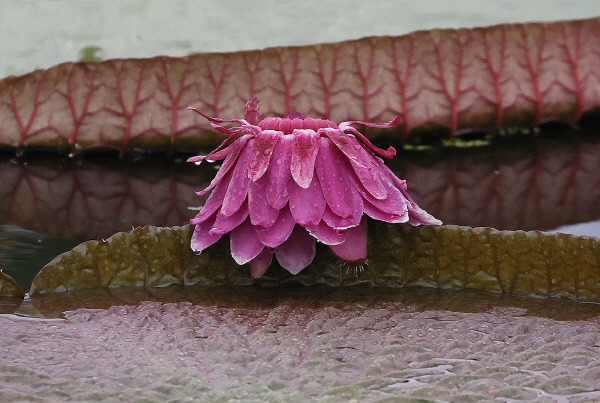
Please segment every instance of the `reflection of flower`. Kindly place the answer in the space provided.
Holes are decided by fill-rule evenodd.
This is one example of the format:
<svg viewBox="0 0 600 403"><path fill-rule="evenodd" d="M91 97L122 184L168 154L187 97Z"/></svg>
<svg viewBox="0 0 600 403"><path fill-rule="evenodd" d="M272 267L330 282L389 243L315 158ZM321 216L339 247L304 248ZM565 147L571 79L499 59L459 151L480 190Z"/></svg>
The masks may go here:
<svg viewBox="0 0 600 403"><path fill-rule="evenodd" d="M367 230L365 214L375 219L393 223L442 224L415 204L407 193L406 182L395 176L373 152L387 158L395 156L395 151L391 146L387 151L377 148L352 126L356 124L380 128L389 128L399 124L399 118L383 124L352 121L336 124L328 120L312 119L292 110L283 118L271 117L261 120L258 111L258 100L254 97L246 104L245 119L226 120L209 117L196 109L190 108L211 121L214 128L231 136L209 155L192 157L188 162L225 160L209 186L198 194L212 192L202 209L190 223L196 225L190 246L194 251L200 252L217 241L227 232L231 232L231 253L238 264L250 263L252 275L259 278L270 265L274 252L281 266L294 275L310 264L315 255L315 238L327 245L345 261L363 263L367 255ZM222 123L238 123L242 125L226 129Z"/></svg>

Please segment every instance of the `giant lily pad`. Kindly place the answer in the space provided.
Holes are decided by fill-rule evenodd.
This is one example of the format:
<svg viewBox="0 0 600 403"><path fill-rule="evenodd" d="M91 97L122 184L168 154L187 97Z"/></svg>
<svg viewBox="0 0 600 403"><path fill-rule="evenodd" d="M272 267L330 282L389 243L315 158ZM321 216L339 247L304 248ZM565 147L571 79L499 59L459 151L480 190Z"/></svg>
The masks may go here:
<svg viewBox="0 0 600 403"><path fill-rule="evenodd" d="M13 278L6 274L0 270L0 297L16 297L23 298L24 294L22 290Z"/></svg>
<svg viewBox="0 0 600 403"><path fill-rule="evenodd" d="M18 77L8 77L0 81L0 145L66 148L75 150L98 147L111 147L124 151L137 147L149 149L176 149L216 145L214 131L200 137L198 133L210 131L209 123L184 110L191 105L201 105L207 114L227 118L238 116L245 101L253 96L261 98L264 116L281 116L293 107L313 117L326 117L335 120L387 121L400 114L403 121L398 137L403 140L411 132L456 133L465 129L494 130L506 126L530 127L551 119L575 121L587 112L600 107L598 64L600 60L600 18L546 23L506 24L484 28L421 31L398 37L374 37L338 43L226 53L208 53L179 58L158 57L146 59L128 59L97 62L66 63Z"/></svg>
<svg viewBox="0 0 600 403"><path fill-rule="evenodd" d="M307 285L323 284L335 287L360 283L386 287L425 286L447 289L475 289L519 295L571 298L577 300L600 301L600 239L562 234L551 234L535 231L500 231L489 228L474 228L450 225L446 226L414 227L375 222L370 222L369 263L365 269L343 266L324 245L319 245L317 256L311 265L295 277L275 265L260 279L251 279L248 267L236 265L230 256L227 240L223 239L196 257L189 248L192 226L167 228L144 227L115 235L104 241L88 241L59 256L43 268L32 283L31 294L94 288L129 286L158 287L173 284L194 284L211 285L259 283L265 285L296 283Z"/></svg>

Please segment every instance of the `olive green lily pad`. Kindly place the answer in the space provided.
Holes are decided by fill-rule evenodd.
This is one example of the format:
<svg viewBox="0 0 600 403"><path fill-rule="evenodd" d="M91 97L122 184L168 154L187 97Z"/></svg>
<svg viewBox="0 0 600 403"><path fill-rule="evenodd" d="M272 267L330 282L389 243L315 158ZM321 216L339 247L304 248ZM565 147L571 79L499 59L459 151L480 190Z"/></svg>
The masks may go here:
<svg viewBox="0 0 600 403"><path fill-rule="evenodd" d="M261 279L252 279L248 266L238 266L230 256L228 241L225 237L199 255L194 255L189 246L193 228L189 226L167 228L151 227L138 228L126 233L119 233L104 241L88 241L61 255L45 266L33 281L31 294L94 288L129 286L158 287L174 284L191 285L257 284L271 286L289 283L307 285L326 285L334 287L363 283L382 287L425 286L447 289L474 289L518 295L571 298L577 300L600 301L600 239L562 234L549 234L541 232L501 231L489 228L474 228L458 226L436 226L416 227L376 222L369 222L369 262L365 267L348 267L335 257L326 246L317 243L317 256L311 265L294 277L275 263Z"/></svg>
<svg viewBox="0 0 600 403"><path fill-rule="evenodd" d="M17 297L22 298L24 297L24 293L14 279L0 270L0 297Z"/></svg>

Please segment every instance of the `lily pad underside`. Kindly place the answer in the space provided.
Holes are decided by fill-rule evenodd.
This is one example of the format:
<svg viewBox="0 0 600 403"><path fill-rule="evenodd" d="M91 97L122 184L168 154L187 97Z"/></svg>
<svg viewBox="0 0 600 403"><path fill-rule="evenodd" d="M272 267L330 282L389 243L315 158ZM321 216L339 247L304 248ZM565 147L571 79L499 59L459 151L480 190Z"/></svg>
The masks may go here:
<svg viewBox="0 0 600 403"><path fill-rule="evenodd" d="M311 265L294 277L274 263L263 277L257 279L251 278L249 267L237 265L231 257L227 238L222 239L199 255L194 255L189 246L193 227L189 226L167 228L155 227L141 227L128 232L118 233L106 240L86 242L57 257L42 269L33 281L31 294L123 286L161 287L173 284L186 285L248 285L257 283L263 285L299 284L308 286L321 285L336 287L361 283L384 287L423 286L460 290L473 289L517 295L544 297L565 297L580 301L600 301L600 239L562 234L551 234L535 231L500 231L490 228L474 228L450 225L417 227L369 222L369 262L364 268L345 265L331 253L328 247L317 243L317 256Z"/></svg>

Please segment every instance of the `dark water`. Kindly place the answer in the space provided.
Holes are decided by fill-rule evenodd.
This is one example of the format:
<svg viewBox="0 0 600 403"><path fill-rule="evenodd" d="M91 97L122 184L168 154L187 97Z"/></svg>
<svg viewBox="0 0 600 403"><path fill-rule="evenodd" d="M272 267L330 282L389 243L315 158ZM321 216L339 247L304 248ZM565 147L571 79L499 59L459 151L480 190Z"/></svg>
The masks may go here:
<svg viewBox="0 0 600 403"><path fill-rule="evenodd" d="M73 158L49 153L27 152L17 157L11 152L5 152L0 158L0 267L27 291L34 276L52 258L85 240L106 238L117 232L145 225L169 226L186 224L203 202L194 192L207 186L219 165L185 163L186 154L175 158L130 156L120 160L117 155L99 153ZM600 134L587 131L577 131L561 126L548 126L535 134L499 137L488 145L466 146L469 140L451 147L401 150L393 160L386 162L399 176L407 180L411 196L425 209L447 224L494 227L499 229L552 230L567 225L587 223L587 227L577 226L571 229L582 234L594 235L600 233Z"/></svg>
<svg viewBox="0 0 600 403"><path fill-rule="evenodd" d="M328 401L412 399L422 401L488 401L491 395L502 401L595 401L600 395L597 385L599 359L598 324L600 304L541 298L523 298L477 291L451 291L422 288L384 289L358 286L334 289L299 287L172 287L162 288L114 288L52 293L25 300L0 298L0 339L5 356L0 366L6 382L0 389L0 401L43 401L60 389L61 399L131 401L146 395L147 401L197 401L209 393L224 400L277 401L303 401L312 396L328 396ZM27 290L38 270L55 256L85 240L102 238L143 225L174 226L188 222L203 201L193 193L209 184L218 166L185 164L182 159L115 157L108 154L75 158L29 153L17 158L9 153L0 158L0 267ZM448 224L495 227L500 229L549 230L566 225L592 223L585 229L591 235L600 230L600 137L592 133L546 131L521 138L501 138L488 145L468 148L452 147L402 151L388 166L407 181L411 195L421 206Z"/></svg>
<svg viewBox="0 0 600 403"><path fill-rule="evenodd" d="M287 304L310 307L356 304L368 306L384 303L400 303L413 306L417 311L447 311L471 313L485 312L494 307L506 307L523 309L529 316L544 317L560 321L588 320L600 314L600 303L579 303L569 300L520 297L488 293L476 290L458 291L416 287L397 289L367 288L359 286L334 289L323 287L312 288L285 286L274 288L228 286L211 287L196 286L172 286L164 288L155 288L149 289L124 287L111 289L79 290L38 296L34 299L25 301L19 309L18 314L48 318L64 318L64 312L80 308L93 309L107 309L112 306L135 305L143 301L153 301L165 303L189 302L202 306L225 306L229 308L242 308L251 306L255 309L270 309Z"/></svg>

